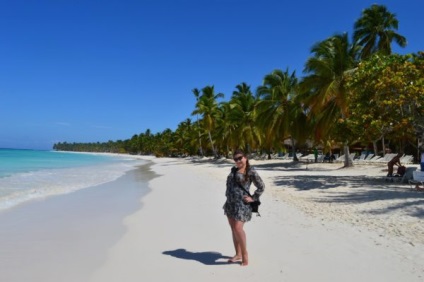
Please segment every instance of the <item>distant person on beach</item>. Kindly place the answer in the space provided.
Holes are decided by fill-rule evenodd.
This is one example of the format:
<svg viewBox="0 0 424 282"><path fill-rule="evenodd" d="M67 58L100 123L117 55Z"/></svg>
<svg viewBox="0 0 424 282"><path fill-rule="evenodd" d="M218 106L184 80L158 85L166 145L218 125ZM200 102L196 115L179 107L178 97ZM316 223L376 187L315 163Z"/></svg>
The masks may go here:
<svg viewBox="0 0 424 282"><path fill-rule="evenodd" d="M336 158L334 154L326 153L326 154L323 160L325 161L329 161L327 162L332 163Z"/></svg>
<svg viewBox="0 0 424 282"><path fill-rule="evenodd" d="M400 159L400 158L402 155L403 154L399 153L388 162L388 172L387 176L389 177L393 176L393 170L395 165L399 166L399 167L401 166Z"/></svg>
<svg viewBox="0 0 424 282"><path fill-rule="evenodd" d="M252 213L252 209L249 203L259 199L260 195L263 193L265 186L262 180L255 169L249 165L249 160L242 150L237 150L233 153L235 165L227 178L226 185L226 197L227 199L223 207L225 215L226 215L231 228L233 241L236 253L232 258L227 261L231 263L240 261L242 266L248 265L248 254L246 246L246 235L244 229L244 223L251 220ZM252 183L257 188L251 198L246 194L236 182L240 183L248 192Z"/></svg>

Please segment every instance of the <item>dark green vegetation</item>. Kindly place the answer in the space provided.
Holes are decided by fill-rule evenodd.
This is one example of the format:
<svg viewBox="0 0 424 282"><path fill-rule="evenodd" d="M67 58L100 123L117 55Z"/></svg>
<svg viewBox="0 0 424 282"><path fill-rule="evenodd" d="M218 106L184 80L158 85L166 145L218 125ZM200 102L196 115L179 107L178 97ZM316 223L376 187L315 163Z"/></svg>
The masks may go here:
<svg viewBox="0 0 424 282"><path fill-rule="evenodd" d="M311 57L306 60L303 78L298 78L294 72L276 70L264 76L263 83L253 91L249 85L243 82L236 86L229 100L223 102L224 94L215 92L214 86L206 86L201 89L192 89L196 100L193 114L194 120L188 118L180 123L175 131L169 129L153 134L148 130L127 140L110 141L106 143L58 143L53 146L57 150L130 153L135 154L153 154L157 156L206 155L227 155L238 146L249 152L273 153L302 150L317 146L325 153L338 147L346 157L353 146L384 153L386 146L397 152L407 152L416 155L424 130L424 52L405 55L392 54L391 44L395 43L402 47L406 46L406 38L396 33L398 26L396 16L380 5L374 5L363 11L361 16L354 24L354 31L351 39L347 33L334 35L314 45L311 49ZM347 157L344 165L351 165Z"/></svg>

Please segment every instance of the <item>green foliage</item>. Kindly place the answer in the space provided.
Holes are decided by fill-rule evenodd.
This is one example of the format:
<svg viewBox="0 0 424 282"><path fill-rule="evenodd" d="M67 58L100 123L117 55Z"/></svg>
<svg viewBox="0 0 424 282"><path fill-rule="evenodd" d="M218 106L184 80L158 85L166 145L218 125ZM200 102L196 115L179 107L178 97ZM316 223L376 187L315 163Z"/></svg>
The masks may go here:
<svg viewBox="0 0 424 282"><path fill-rule="evenodd" d="M347 137L353 137L345 132L346 128L343 122L348 113L349 106L347 102L346 81L346 77L351 69L355 67L355 57L356 51L355 47L349 44L349 40L347 34L338 34L316 44L312 48L312 52L314 56L308 59L305 66L305 70L308 74L302 81L300 85L301 89L301 100L309 107L310 113L310 117L314 122L314 132L315 140L321 140L329 136L338 137L340 142L346 142Z"/></svg>
<svg viewBox="0 0 424 282"><path fill-rule="evenodd" d="M283 147L284 139L288 138L291 136L295 135L295 129L293 123L296 119L295 118L298 113L295 109L301 105L293 100L297 94L298 81L295 72L289 73L288 69L284 72L280 70L275 70L271 73L265 76L263 81L263 85L258 87L257 92L258 97L260 98L257 103L258 119L257 123L259 128L263 133L264 139L264 146L269 150L273 148L279 149Z"/></svg>
<svg viewBox="0 0 424 282"><path fill-rule="evenodd" d="M364 10L360 18L354 23L354 43L361 47L361 53L360 55L361 59L368 59L372 54L379 53L385 55L389 55L392 53L391 44L394 40L399 46L404 47L406 46L406 38L394 32L398 29L398 21L393 13L390 13L385 6L374 4L369 8Z"/></svg>
<svg viewBox="0 0 424 282"><path fill-rule="evenodd" d="M417 117L424 115L424 82L423 61L419 56L415 56L416 60L410 55L392 55L388 56L374 55L367 61L361 62L358 67L348 79L350 112L347 122L349 128L365 140L370 141L379 139L385 136L401 140L414 140L416 132L414 125Z"/></svg>

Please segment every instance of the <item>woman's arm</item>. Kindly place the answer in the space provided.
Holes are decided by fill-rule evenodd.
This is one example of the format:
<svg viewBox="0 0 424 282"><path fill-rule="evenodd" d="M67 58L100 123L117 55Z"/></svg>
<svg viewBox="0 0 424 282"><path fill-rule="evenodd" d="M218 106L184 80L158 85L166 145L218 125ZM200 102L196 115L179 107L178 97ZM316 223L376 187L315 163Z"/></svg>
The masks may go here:
<svg viewBox="0 0 424 282"><path fill-rule="evenodd" d="M229 196L229 192L231 188L231 185L233 185L233 175L231 172L227 177L226 185L226 189L225 196L227 197Z"/></svg>
<svg viewBox="0 0 424 282"><path fill-rule="evenodd" d="M258 200L261 195L264 191L265 187L265 185L263 181L255 169L252 169L251 172L251 179L255 187L257 188L252 196L252 197L254 200Z"/></svg>

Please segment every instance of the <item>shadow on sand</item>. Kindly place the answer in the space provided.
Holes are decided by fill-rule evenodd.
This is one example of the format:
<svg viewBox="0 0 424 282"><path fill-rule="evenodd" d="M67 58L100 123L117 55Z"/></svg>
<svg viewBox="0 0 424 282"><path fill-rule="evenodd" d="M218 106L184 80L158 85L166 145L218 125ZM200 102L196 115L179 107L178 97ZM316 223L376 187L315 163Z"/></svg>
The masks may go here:
<svg viewBox="0 0 424 282"><path fill-rule="evenodd" d="M411 216L419 218L424 218L424 210L422 207L424 203L424 193L411 189L410 185L399 183L390 183L386 182L381 178L358 176L342 176L320 175L298 175L296 176L279 176L274 178L274 183L277 188L280 187L287 189L294 189L300 193L304 193L310 190L329 190L335 188L344 188L346 192L333 195L332 193L325 194L321 197L314 200L317 202L331 204L341 203L342 204L360 204L370 202L392 200L396 199L405 201L398 203L392 203L386 209L370 210L366 212L376 214L382 214L391 212L395 210L402 210ZM408 211L405 211L405 208L412 208Z"/></svg>
<svg viewBox="0 0 424 282"><path fill-rule="evenodd" d="M175 249L177 250L168 251L164 251L163 254L165 255L169 255L176 258L188 260L192 260L197 261L205 265L228 265L229 263L227 262L230 257L228 256L224 256L220 253L216 252L191 252L184 249ZM223 261L218 261L221 260Z"/></svg>

